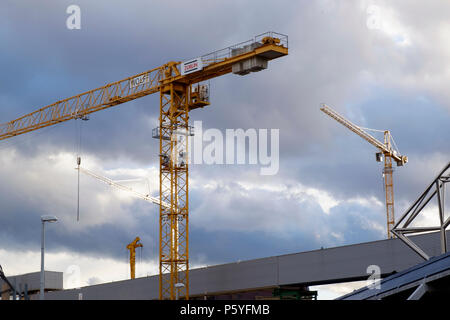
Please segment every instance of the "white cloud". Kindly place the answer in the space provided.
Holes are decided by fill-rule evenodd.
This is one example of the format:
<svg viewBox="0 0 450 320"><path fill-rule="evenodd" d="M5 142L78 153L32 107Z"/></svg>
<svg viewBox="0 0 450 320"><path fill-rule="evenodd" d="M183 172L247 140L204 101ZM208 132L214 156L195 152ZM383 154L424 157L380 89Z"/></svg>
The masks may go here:
<svg viewBox="0 0 450 320"><path fill-rule="evenodd" d="M380 218L384 215L384 204L374 197L364 198L360 196L343 200L336 198L325 190L306 186L296 180L287 178L272 183L258 178L247 172L247 174L240 174L238 182L233 175L218 181L209 180L209 176L196 178L195 184L191 189L191 194L201 195L201 201L197 207L191 207L193 216L191 223L208 231L221 230L248 231L253 232L257 231L286 236L301 233L309 234L312 230L316 230L316 239L326 238L330 235L339 242L345 240L345 235L337 232L332 234L327 226L327 219L332 219L334 212L339 212L341 207L356 206L360 212L359 217L360 229L375 230L381 234L385 233L385 227L376 221L372 221L372 216L365 217L364 212L369 211L380 211Z"/></svg>
<svg viewBox="0 0 450 320"><path fill-rule="evenodd" d="M101 283L130 279L130 268L125 253L123 261L111 258L98 257L66 251L56 253L50 252L46 252L45 257L45 270L63 272L64 288L67 289L84 286ZM2 265L7 276L11 276L40 271L40 251L28 251L24 252L10 251L4 249L0 249L0 261L6 261ZM136 265L136 277L143 277L158 274L158 261L140 262L137 258ZM78 269L79 273L73 271Z"/></svg>
<svg viewBox="0 0 450 320"><path fill-rule="evenodd" d="M33 158L25 158L13 150L2 151L0 175L4 181L8 181L7 194L1 195L5 198L9 195L9 199L20 199L20 204L39 208L49 214L58 216L68 232L79 231L83 228L109 223L121 225L125 228L134 224L133 213L127 211L126 207L135 201L140 201L130 193L116 189L98 180L86 175L80 175L80 223L75 223L77 196L77 173L75 169L75 158L73 154L63 152L46 154L42 153ZM119 177L142 178L151 177L151 191L155 192L160 188L156 186L157 174L155 168L143 169L129 169L125 167L112 170L103 170L99 160L92 156L87 156L83 164L89 165L100 174L110 174L111 178ZM147 187L145 183L134 183L132 187L141 192L146 193Z"/></svg>
<svg viewBox="0 0 450 320"><path fill-rule="evenodd" d="M331 284L327 285L313 286L309 287L309 289L314 291L318 291L318 300L333 300L346 294L350 293L355 290L359 289L367 285L366 281L357 281L353 282L344 283L336 284Z"/></svg>
<svg viewBox="0 0 450 320"><path fill-rule="evenodd" d="M411 45L411 41L408 30L401 22L398 18L397 12L391 7L384 5L380 5L372 4L367 6L366 12L367 12L367 28L373 32L379 32L385 35L392 41L396 44L402 46L406 46Z"/></svg>

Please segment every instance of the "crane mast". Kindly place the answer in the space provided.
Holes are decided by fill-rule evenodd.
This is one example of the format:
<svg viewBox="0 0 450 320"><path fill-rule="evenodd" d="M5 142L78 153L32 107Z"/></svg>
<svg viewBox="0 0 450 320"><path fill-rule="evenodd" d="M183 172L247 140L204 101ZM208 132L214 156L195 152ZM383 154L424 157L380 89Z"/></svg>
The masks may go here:
<svg viewBox="0 0 450 320"><path fill-rule="evenodd" d="M342 116L334 110L325 104L322 104L320 110L335 120L373 145L379 149L379 152L375 154L377 162L382 162L382 156L384 156L384 164L383 173L385 190L387 225L387 237L392 239L393 235L391 232L395 224L394 205L393 172L392 160L396 161L397 166L403 166L409 159L405 156L400 155L397 151L393 149L391 142L391 136L390 131L386 130L384 132L384 143L379 141L360 127L354 124Z"/></svg>
<svg viewBox="0 0 450 320"><path fill-rule="evenodd" d="M140 238L136 236L135 240L128 244L126 248L130 251L130 275L131 279L135 279L135 261L136 249L140 247L143 247L143 245L144 244L140 243Z"/></svg>
<svg viewBox="0 0 450 320"><path fill-rule="evenodd" d="M241 43L183 62L172 61L153 69L56 102L9 122L0 125L0 141L5 139L74 119L84 118L89 114L113 107L150 94L160 93L159 124L154 136L159 139L160 171L160 200L170 204L170 208L160 205L159 274L159 299L173 299L177 296L189 300L189 241L188 224L189 220L188 185L188 150L187 139L180 138L180 131L189 136L189 111L210 105L209 98L199 86L200 82L231 73L239 75L244 75L266 69L269 61L288 55L288 36L273 32L267 32Z"/></svg>

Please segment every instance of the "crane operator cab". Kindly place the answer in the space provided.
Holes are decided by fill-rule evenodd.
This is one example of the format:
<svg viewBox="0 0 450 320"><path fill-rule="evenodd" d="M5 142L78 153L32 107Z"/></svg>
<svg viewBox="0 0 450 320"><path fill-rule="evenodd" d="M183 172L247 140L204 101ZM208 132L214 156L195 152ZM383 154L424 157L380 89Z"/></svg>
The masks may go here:
<svg viewBox="0 0 450 320"><path fill-rule="evenodd" d="M198 108L202 108L210 104L209 99L209 85L207 84L196 84L198 85L192 87L192 90L190 95L190 99L189 108L190 110Z"/></svg>

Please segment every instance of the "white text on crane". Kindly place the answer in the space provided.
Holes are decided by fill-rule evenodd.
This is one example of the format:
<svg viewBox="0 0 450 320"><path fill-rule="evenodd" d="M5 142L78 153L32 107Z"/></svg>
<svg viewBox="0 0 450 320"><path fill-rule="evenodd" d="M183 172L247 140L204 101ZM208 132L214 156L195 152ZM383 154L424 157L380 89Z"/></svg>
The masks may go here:
<svg viewBox="0 0 450 320"><path fill-rule="evenodd" d="M133 88L139 86L143 84L148 83L150 82L149 75L148 73L147 73L140 76L135 77L129 80L129 84L130 88Z"/></svg>

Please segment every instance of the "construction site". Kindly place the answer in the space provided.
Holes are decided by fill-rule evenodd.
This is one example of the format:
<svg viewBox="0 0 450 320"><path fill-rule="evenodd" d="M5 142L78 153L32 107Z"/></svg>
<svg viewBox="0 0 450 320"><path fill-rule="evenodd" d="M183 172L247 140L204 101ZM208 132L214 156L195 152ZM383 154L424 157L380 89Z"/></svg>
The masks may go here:
<svg viewBox="0 0 450 320"><path fill-rule="evenodd" d="M266 104L277 104L284 92L296 92L298 85L281 81L290 72L307 77L290 65L303 54L288 35L270 30L238 43L229 42L225 48L189 47L186 55L160 43L161 56L179 57L100 86L94 86L75 95L60 96L77 88L60 88L54 80L49 80L54 97L44 96L40 101L53 101L45 105L23 107L27 112L17 114L9 109L0 119L0 147L5 159L5 171L18 181L8 181L14 191L21 181L34 181L32 192L24 191L24 200L5 196L2 201L11 213L3 213L3 237L19 243L14 255L8 255L7 244L0 256L0 278L1 300L321 300L321 288L351 283L352 291L340 291L332 297L337 300L429 300L450 296L449 212L446 200L450 178L450 161L447 150L438 149L439 156L427 157L428 162L419 165L414 156L432 152L406 140L404 132L393 137L398 131L394 112L384 117L382 112L360 114L347 106L320 101L312 94L313 105L305 105L299 96L292 107L301 113L303 108L310 110L297 121L292 113L281 111L263 118L257 116ZM128 151L135 142L133 136L137 134L126 108L143 111L137 122L146 120L142 141L153 141L152 148L141 152L146 156L151 152L156 159L152 181L145 177L151 171L139 162L130 163L118 153L102 155L110 147ZM68 144L65 126L76 126L75 152L61 152L64 162L55 153L48 158L55 170L45 177L43 171L12 170L14 162L40 166L39 144L54 150ZM57 258L71 255L96 257L87 262L96 265L95 273L111 275L108 281L82 278L85 267L80 268L77 261L58 271ZM228 149L229 137L219 143L223 129L234 121L239 128L246 120L261 128L280 128L270 131L270 143L266 129L246 130L239 145L239 131L233 131L232 147ZM331 141L303 150L293 142L314 139L306 129L309 123L313 131L331 130L319 138ZM9 227L15 210L36 220L33 226ZM117 260L117 252L126 252L126 278L117 275L117 267L107 257ZM258 160L276 171L255 171L252 156L266 151L266 161ZM282 125L266 126L277 119L281 123L302 121L290 136ZM365 128L372 123L395 127L381 130ZM225 112L215 114L215 103L227 103ZM211 142L209 154L194 140ZM224 175L223 181L212 173L219 164ZM191 121L206 113L202 128ZM136 188L136 176L148 184L142 189ZM108 157L126 164L120 167L112 162L101 162ZM34 197L44 204L33 213ZM245 105L259 103L252 111L246 114ZM34 237L21 244L22 232ZM137 215L131 222L121 217L130 213ZM116 133L128 139L114 144ZM101 242L93 234L101 231L106 230ZM105 79L115 76L114 68L109 68ZM319 168L328 156L332 166ZM98 118L114 111L113 120ZM445 130L436 141L448 141ZM56 176L58 171L71 173L61 179ZM300 181L295 192L290 179ZM300 245L306 238L315 238L310 244ZM33 140L19 140L24 146L13 144L24 136ZM146 254L147 264L142 264L142 249ZM408 155L399 151L397 143L408 151ZM373 176L382 177L382 183L373 180ZM97 138L87 127L96 128ZM241 261L238 253L248 250ZM201 154L203 162L192 161ZM284 144L294 151L284 152ZM207 165L204 175L196 176ZM35 133L46 132L43 139ZM240 98L247 101L237 107ZM320 212L316 218L307 214ZM120 64L132 63L125 58ZM145 217L149 211L154 220ZM68 286L68 279L77 280ZM417 121L429 121L425 116ZM283 109L282 104L271 107ZM295 164L304 160L298 169ZM59 131L45 131L54 127Z"/></svg>

